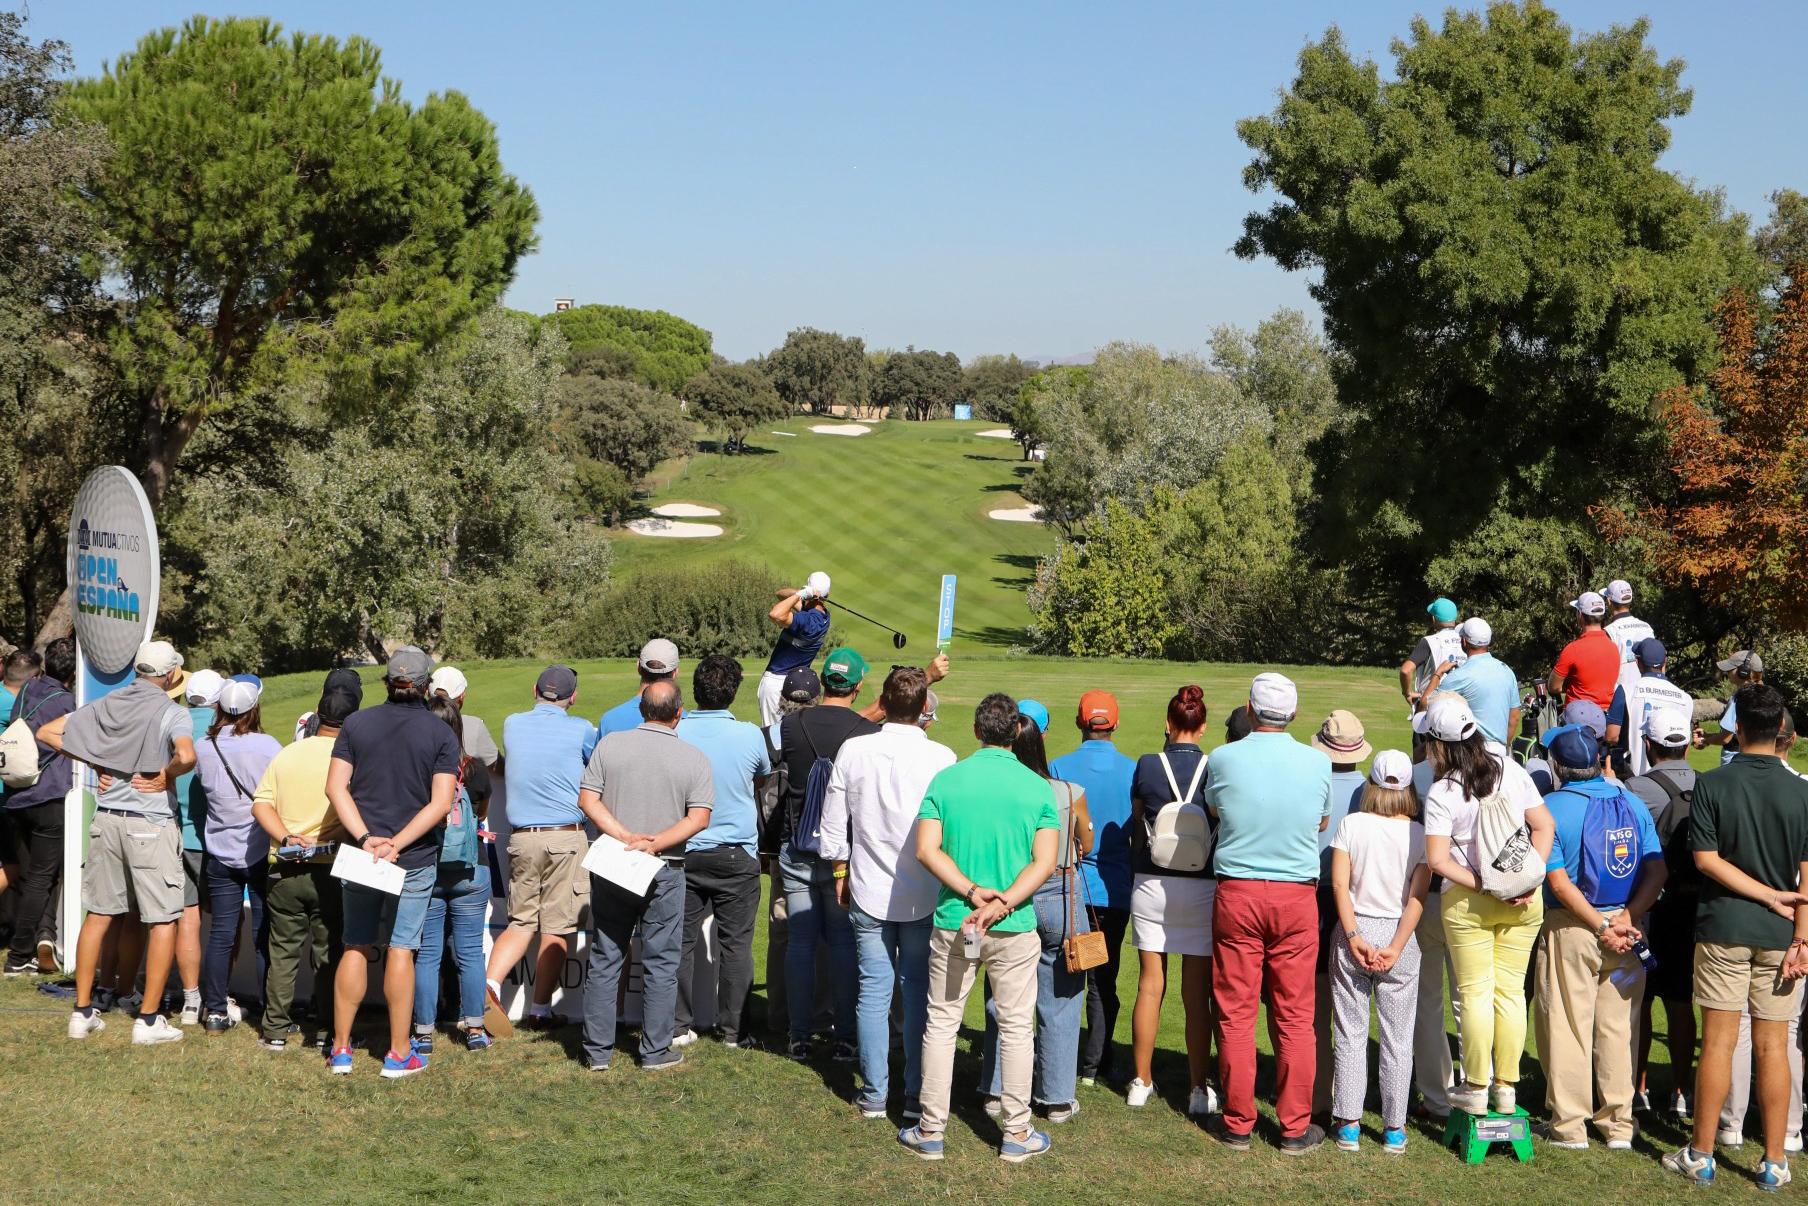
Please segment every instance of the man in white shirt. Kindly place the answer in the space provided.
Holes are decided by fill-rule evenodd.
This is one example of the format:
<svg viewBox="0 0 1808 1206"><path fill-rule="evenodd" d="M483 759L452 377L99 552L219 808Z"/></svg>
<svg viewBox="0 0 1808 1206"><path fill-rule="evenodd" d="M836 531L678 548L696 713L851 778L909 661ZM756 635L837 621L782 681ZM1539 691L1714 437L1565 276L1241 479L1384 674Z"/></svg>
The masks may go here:
<svg viewBox="0 0 1808 1206"><path fill-rule="evenodd" d="M1642 642L1655 636L1654 630L1648 623L1631 614L1633 591L1628 581L1615 579L1602 592L1608 605L1608 620L1604 627L1607 634L1618 646L1621 652L1620 686L1627 687L1637 682L1641 672L1636 660L1637 648Z"/></svg>
<svg viewBox="0 0 1808 1206"><path fill-rule="evenodd" d="M1434 671L1449 660L1460 666L1464 660L1457 624L1459 612L1456 604L1446 597L1439 596L1426 610L1434 625L1433 630L1421 638L1399 668L1401 691L1413 712L1418 710L1428 689L1427 684Z"/></svg>
<svg viewBox="0 0 1808 1206"><path fill-rule="evenodd" d="M886 678L880 698L886 720L879 733L851 737L841 745L824 799L821 832L821 858L832 863L838 900L849 909L858 959L857 1027L860 1071L864 1087L855 1104L864 1118L884 1118L887 1110L890 1039L890 1013L894 983L901 978L905 1092L903 1118L920 1117L921 1051L926 1016L929 939L939 884L915 856L917 820L926 788L937 773L958 761L952 749L928 739L919 722L928 694L928 678L920 667L898 667Z"/></svg>

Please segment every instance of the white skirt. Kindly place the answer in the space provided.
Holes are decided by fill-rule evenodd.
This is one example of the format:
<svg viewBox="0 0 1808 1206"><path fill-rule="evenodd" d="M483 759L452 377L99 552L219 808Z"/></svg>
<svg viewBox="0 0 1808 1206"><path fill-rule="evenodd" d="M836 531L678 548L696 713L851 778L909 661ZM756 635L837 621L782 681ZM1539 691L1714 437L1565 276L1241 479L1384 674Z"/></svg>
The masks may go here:
<svg viewBox="0 0 1808 1206"><path fill-rule="evenodd" d="M1216 881L1211 879L1139 874L1135 876L1131 903L1132 945L1140 951L1208 957L1212 955L1212 928Z"/></svg>

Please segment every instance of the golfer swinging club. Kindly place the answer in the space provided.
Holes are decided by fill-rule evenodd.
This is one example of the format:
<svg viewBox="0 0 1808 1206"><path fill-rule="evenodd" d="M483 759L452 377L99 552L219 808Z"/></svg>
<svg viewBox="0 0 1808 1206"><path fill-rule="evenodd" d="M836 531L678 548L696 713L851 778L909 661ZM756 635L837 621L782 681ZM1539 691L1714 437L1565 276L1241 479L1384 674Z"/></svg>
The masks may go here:
<svg viewBox="0 0 1808 1206"><path fill-rule="evenodd" d="M757 691L763 726L771 726L779 720L784 678L791 670L809 666L826 641L831 622L825 603L830 591L830 578L824 571L810 573L805 586L795 589L780 589L778 601L769 612L769 619L782 626Z"/></svg>

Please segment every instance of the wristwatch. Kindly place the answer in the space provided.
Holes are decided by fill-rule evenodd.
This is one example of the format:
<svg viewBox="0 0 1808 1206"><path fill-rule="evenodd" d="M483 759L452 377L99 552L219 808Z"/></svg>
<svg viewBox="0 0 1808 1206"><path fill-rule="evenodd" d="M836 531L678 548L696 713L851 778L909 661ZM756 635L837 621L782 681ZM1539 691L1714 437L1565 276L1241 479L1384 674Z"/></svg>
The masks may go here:
<svg viewBox="0 0 1808 1206"><path fill-rule="evenodd" d="M354 844L361 851L372 836L367 830L364 834L354 839Z"/></svg>

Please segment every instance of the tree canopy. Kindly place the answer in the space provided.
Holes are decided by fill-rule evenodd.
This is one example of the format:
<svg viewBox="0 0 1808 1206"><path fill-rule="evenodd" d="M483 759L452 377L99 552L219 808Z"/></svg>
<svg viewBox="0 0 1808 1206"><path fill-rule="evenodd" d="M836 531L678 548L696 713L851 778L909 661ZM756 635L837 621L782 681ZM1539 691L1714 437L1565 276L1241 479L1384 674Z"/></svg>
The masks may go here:
<svg viewBox="0 0 1808 1206"><path fill-rule="evenodd" d="M947 417L959 392L962 381L962 368L958 357L952 353L941 353L909 347L904 352L892 352L872 378L871 397L874 404L893 416L913 420Z"/></svg>
<svg viewBox="0 0 1808 1206"><path fill-rule="evenodd" d="M722 451L732 453L745 450L747 436L757 426L782 419L788 409L760 366L753 362L733 363L719 360L686 383L681 394L690 403L692 417L707 429L722 433Z"/></svg>
<svg viewBox="0 0 1808 1206"><path fill-rule="evenodd" d="M800 328L789 332L783 344L766 357L766 370L781 397L790 405L826 415L838 407L857 409L865 405L871 383L864 341L858 336L845 336L812 328Z"/></svg>
<svg viewBox="0 0 1808 1206"><path fill-rule="evenodd" d="M711 363L712 333L670 313L594 303L549 315L546 320L557 326L570 346L574 367L582 367L597 376L628 378L671 394Z"/></svg>

